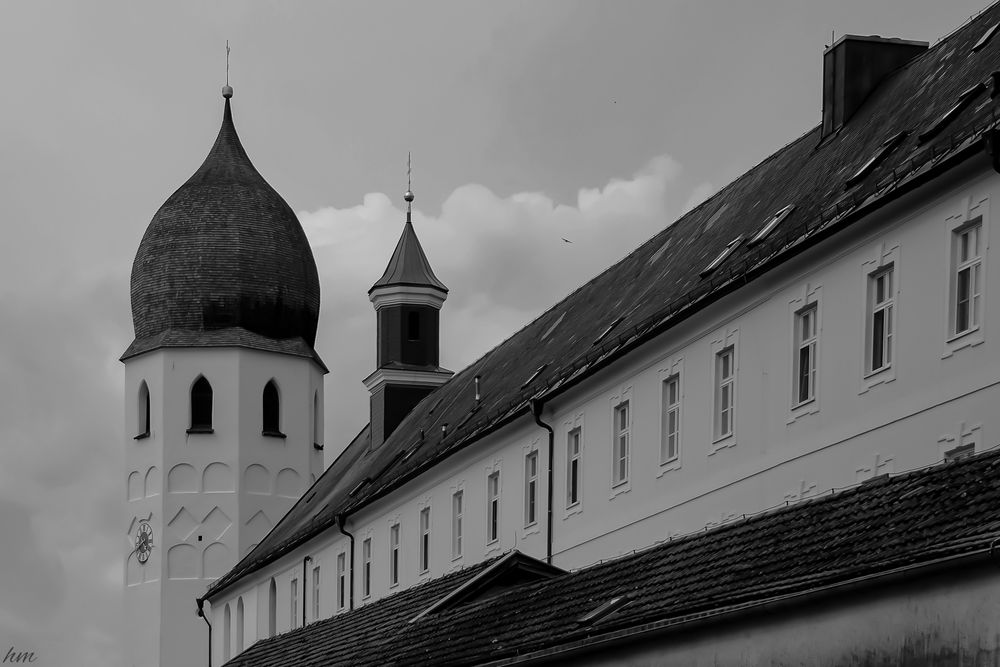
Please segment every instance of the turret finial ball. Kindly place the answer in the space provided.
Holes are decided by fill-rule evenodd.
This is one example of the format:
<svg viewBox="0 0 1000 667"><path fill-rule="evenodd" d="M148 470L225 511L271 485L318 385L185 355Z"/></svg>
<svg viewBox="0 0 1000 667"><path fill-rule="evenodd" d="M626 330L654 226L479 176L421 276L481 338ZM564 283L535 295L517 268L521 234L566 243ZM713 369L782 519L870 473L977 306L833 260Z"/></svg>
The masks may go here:
<svg viewBox="0 0 1000 667"><path fill-rule="evenodd" d="M222 94L224 98L228 99L233 97L233 88L227 84L222 87Z"/></svg>
<svg viewBox="0 0 1000 667"><path fill-rule="evenodd" d="M409 203L413 201L414 199L414 195L412 191L408 190L407 190L404 195L404 200Z"/></svg>

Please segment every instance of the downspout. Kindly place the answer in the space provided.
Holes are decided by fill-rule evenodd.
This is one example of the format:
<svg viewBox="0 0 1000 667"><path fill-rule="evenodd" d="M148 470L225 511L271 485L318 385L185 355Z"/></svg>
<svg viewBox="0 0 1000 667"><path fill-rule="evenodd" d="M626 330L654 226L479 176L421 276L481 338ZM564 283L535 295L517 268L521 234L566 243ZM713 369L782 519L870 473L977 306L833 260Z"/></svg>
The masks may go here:
<svg viewBox="0 0 1000 667"><path fill-rule="evenodd" d="M307 566L308 562L312 561L312 556L306 555L303 559L302 569L303 567L302 586L302 627L305 627L306 623L306 611L307 607L306 598L306 591L308 590L307 581Z"/></svg>
<svg viewBox="0 0 1000 667"><path fill-rule="evenodd" d="M345 514L339 514L336 519L337 525L340 532L349 538L350 542L349 587L349 610L354 610L354 589L355 567L355 540L353 535L344 529L346 518Z"/></svg>
<svg viewBox="0 0 1000 667"><path fill-rule="evenodd" d="M209 645L208 660L208 667L212 667L212 626L204 612L203 606L205 601L204 598L197 598L197 615L203 618L208 626L208 641Z"/></svg>
<svg viewBox="0 0 1000 667"><path fill-rule="evenodd" d="M548 432L547 480L547 501L546 520L547 524L546 535L546 563L552 565L553 538L553 469L554 447L554 432L551 426L540 420L543 408L543 402L538 399L531 399L530 404L532 415L536 424Z"/></svg>

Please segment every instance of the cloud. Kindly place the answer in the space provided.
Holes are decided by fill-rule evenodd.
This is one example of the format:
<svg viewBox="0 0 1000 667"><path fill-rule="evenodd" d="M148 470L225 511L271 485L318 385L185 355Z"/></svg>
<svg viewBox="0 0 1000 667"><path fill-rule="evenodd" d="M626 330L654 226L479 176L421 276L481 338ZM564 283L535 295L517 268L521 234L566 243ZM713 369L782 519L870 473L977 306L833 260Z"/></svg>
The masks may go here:
<svg viewBox="0 0 1000 667"><path fill-rule="evenodd" d="M655 157L628 178L614 178L602 187L580 188L573 204L558 203L544 193L527 191L502 197L480 184L458 186L444 201L438 214L416 209L413 214L415 229L437 276L451 289L442 311L442 365L458 371L677 218L678 207L670 200L683 198L676 183L682 167L666 154ZM360 381L374 369L375 314L365 294L385 268L400 233L405 211L382 193L366 194L361 204L344 208L327 207L298 214L314 250L322 281L323 303L317 347L334 375L327 380L327 441L335 453L363 426L367 412L367 395Z"/></svg>

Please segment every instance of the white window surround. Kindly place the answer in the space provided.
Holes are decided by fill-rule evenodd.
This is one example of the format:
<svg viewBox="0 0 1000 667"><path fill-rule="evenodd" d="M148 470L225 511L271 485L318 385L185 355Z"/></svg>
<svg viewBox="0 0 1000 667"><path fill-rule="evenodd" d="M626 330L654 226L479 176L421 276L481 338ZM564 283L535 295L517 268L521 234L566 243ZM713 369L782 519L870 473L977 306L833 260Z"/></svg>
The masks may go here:
<svg viewBox="0 0 1000 667"><path fill-rule="evenodd" d="M860 356L861 374L861 388L858 394L863 394L878 385L895 380L899 357L898 332L897 327L899 306L899 296L902 279L899 244L890 245L883 241L877 244L861 266L864 312L861 321L861 352ZM875 295L873 291L876 285L872 279L891 267L892 271L890 293L886 296L891 298L892 309L890 321L892 336L891 360L880 369L871 370L872 350L872 323Z"/></svg>
<svg viewBox="0 0 1000 667"><path fill-rule="evenodd" d="M485 474L486 482L485 530L486 554L500 549L503 513L502 508L502 488L503 478L499 465L487 467Z"/></svg>
<svg viewBox="0 0 1000 667"><path fill-rule="evenodd" d="M321 611L320 606L321 574L321 565L316 565L313 569L312 603L313 613L313 620L319 620Z"/></svg>
<svg viewBox="0 0 1000 667"><path fill-rule="evenodd" d="M946 283L944 312L948 314L945 325L945 348L941 358L948 358L963 348L978 345L984 342L988 285L987 281L990 219L988 197L967 196L961 201L960 210L945 220L945 227L947 234L947 246L945 250L948 258L948 277ZM957 314L958 272L963 268L978 272L978 299L974 315L975 323L962 331L956 331ZM959 235L962 231L978 225L979 257L963 263L957 255Z"/></svg>
<svg viewBox="0 0 1000 667"><path fill-rule="evenodd" d="M431 508L429 504L421 507L418 511L418 536L419 540L418 547L418 571L419 575L424 576L428 575L430 571L430 565L432 545L431 540Z"/></svg>
<svg viewBox="0 0 1000 667"><path fill-rule="evenodd" d="M539 467L541 463L538 449L535 445L526 450L523 457L524 463L524 494L523 531L525 535L538 532L539 528L538 516L540 507L539 499L540 485Z"/></svg>
<svg viewBox="0 0 1000 667"><path fill-rule="evenodd" d="M373 538L369 532L362 541L361 578L362 599L367 599L371 597L372 588L373 562Z"/></svg>
<svg viewBox="0 0 1000 667"><path fill-rule="evenodd" d="M711 388L711 421L709 425L711 445L707 455L711 456L726 448L733 447L737 444L737 428L739 412L739 403L738 399L740 358L739 349L739 328L732 327L718 333L711 339L711 357L709 365L710 380L708 384ZM719 432L720 402L720 355L727 350L732 350L730 391L732 410L728 417L730 427L729 432L724 434Z"/></svg>
<svg viewBox="0 0 1000 667"><path fill-rule="evenodd" d="M633 444L634 406L632 385L627 385L609 398L608 425L608 441L611 445L608 450L610 461L609 479L610 485L610 499L629 491L631 487L631 464ZM626 405L626 420L623 431L620 426L621 408ZM625 467L624 478L619 479L621 458L624 458ZM620 456L622 443L625 447L624 457ZM626 436L624 442L618 440L622 435Z"/></svg>
<svg viewBox="0 0 1000 667"><path fill-rule="evenodd" d="M584 444L583 413L578 413L573 420L564 421L564 439L566 450L565 491L564 495L565 503L565 512L563 516L564 520L582 511L584 459ZM570 492L571 476L575 470L572 466L573 456L573 446L572 437L577 435L576 444L576 498L574 502Z"/></svg>
<svg viewBox="0 0 1000 667"><path fill-rule="evenodd" d="M786 423L789 424L808 415L817 413L820 409L820 388L823 316L822 303L822 286L806 283L797 297L788 301L789 315L789 337L792 354L789 372L789 415ZM799 381L798 373L799 351L802 342L800 314L811 308L815 308L815 339L812 350L816 370L812 396L806 401L798 401Z"/></svg>
<svg viewBox="0 0 1000 667"><path fill-rule="evenodd" d="M398 516L389 522L389 559L388 563L389 569L389 587L393 588L399 585L399 576L402 564L401 543L401 525Z"/></svg>
<svg viewBox="0 0 1000 667"><path fill-rule="evenodd" d="M298 602L299 598L298 582L298 578L292 578L290 584L290 628L294 629L299 627L299 619L298 610L299 606Z"/></svg>
<svg viewBox="0 0 1000 667"><path fill-rule="evenodd" d="M342 551L337 554L336 559L336 610L343 611L347 606L348 585L347 578L347 553Z"/></svg>
<svg viewBox="0 0 1000 667"><path fill-rule="evenodd" d="M464 520L466 500L464 490L461 486L457 488L453 487L451 496L452 500L452 561L460 560L464 554L464 535L465 531Z"/></svg>
<svg viewBox="0 0 1000 667"><path fill-rule="evenodd" d="M659 439L658 456L659 468L657 472L657 478L661 477L668 472L681 468L684 443L683 431L684 425L683 413L685 386L682 357L677 357L663 361L658 370L658 376L660 391ZM669 399L668 392L668 383L672 380L676 380L678 392L676 398L676 438L674 446L676 450L675 455L671 457L664 455L668 445L667 439Z"/></svg>

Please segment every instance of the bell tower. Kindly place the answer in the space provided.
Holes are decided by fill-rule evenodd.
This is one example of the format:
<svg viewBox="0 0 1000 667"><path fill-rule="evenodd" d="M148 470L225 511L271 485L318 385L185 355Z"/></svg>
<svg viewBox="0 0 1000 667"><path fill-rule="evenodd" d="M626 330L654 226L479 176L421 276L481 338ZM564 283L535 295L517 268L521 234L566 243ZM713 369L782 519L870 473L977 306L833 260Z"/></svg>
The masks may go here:
<svg viewBox="0 0 1000 667"><path fill-rule="evenodd" d="M363 381L370 393L372 448L379 447L410 411L422 398L449 379L453 373L439 366L440 329L439 313L449 291L434 274L414 230L411 208L415 196L409 188L404 196L407 206L406 218L402 233L383 275L369 291L369 297L375 308L377 319L377 369Z"/></svg>
<svg viewBox="0 0 1000 667"><path fill-rule="evenodd" d="M262 539L322 471L323 381L326 369L314 349L320 298L318 274L310 247L295 214L254 167L240 141L233 120L231 87L225 86L223 115L218 137L201 166L155 213L137 250L131 274L131 301L135 338L121 358L125 368L125 617L123 626L129 665L165 667L208 664L209 628L197 614L196 601L212 581L227 572ZM232 646L221 646L223 631L213 634L215 665L257 640L256 601L247 598L233 614Z"/></svg>

